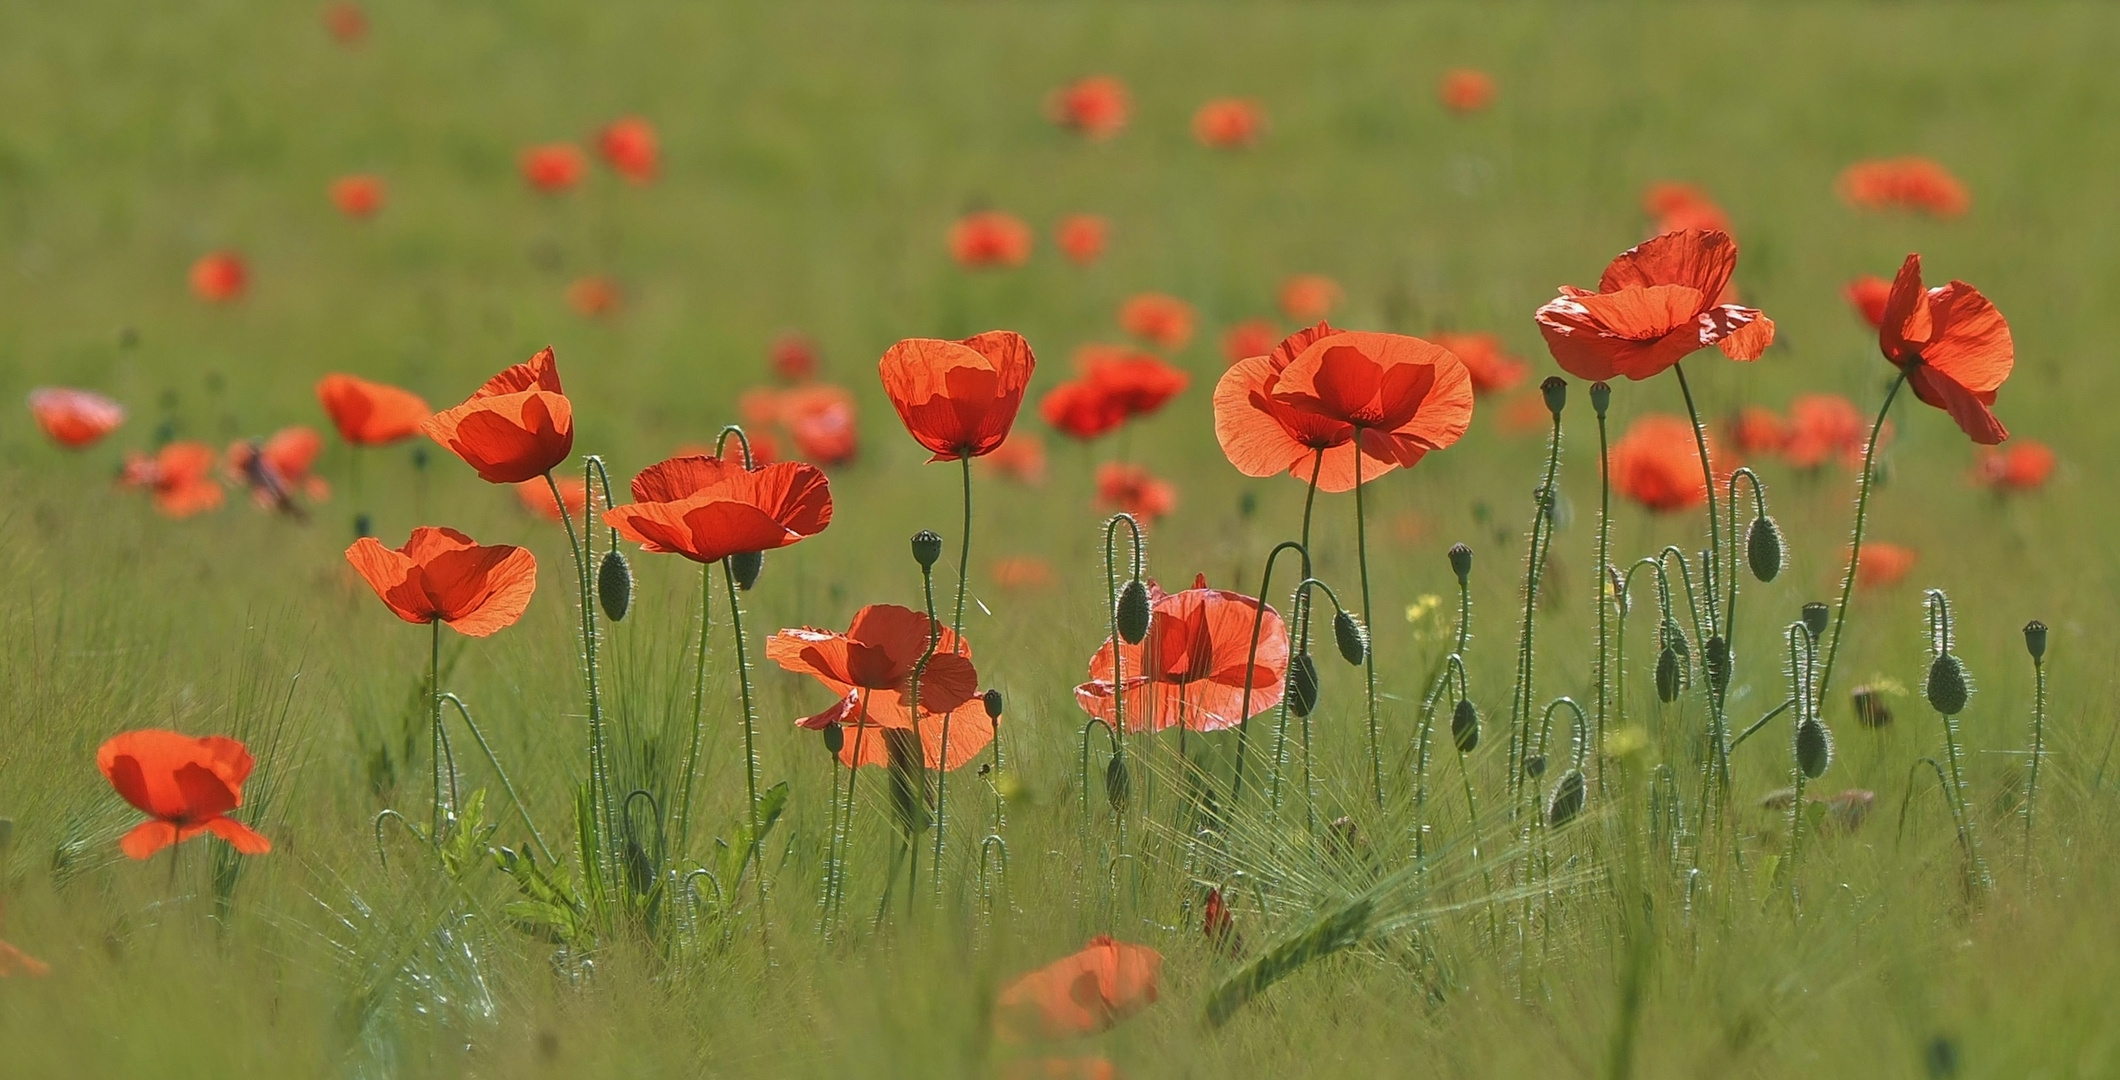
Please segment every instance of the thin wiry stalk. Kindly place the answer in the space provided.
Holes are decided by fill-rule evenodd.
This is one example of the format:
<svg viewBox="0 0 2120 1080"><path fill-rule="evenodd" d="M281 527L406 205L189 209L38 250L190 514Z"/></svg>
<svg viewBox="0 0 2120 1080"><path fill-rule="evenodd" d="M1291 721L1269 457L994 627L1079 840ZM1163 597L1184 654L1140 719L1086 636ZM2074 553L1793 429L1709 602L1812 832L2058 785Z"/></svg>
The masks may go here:
<svg viewBox="0 0 2120 1080"><path fill-rule="evenodd" d="M677 850L681 858L689 852L689 824L704 723L704 696L709 640L711 595L711 564L701 563L700 568L700 624L695 673L694 712L690 743L686 758L679 822Z"/></svg>
<svg viewBox="0 0 2120 1080"><path fill-rule="evenodd" d="M597 660L597 634L589 571L593 550L593 529L587 519L586 504L582 535L577 534L570 511L551 471L544 474L567 533L576 570L585 678L590 717L590 795L594 812L591 816L600 832L596 845L605 862L597 871L607 880L617 881L620 871L616 861L615 822L611 816L609 779ZM585 463L585 485L588 478Z"/></svg>
<svg viewBox="0 0 2120 1080"><path fill-rule="evenodd" d="M756 716L737 581L725 558L723 568L735 644L743 714L746 773L748 844L756 861L757 892L760 908L759 918L762 946L770 950L769 888L764 864L757 790L759 763L756 748Z"/></svg>
<svg viewBox="0 0 2120 1080"><path fill-rule="evenodd" d="M2047 698L2047 677L2042 656L2034 656L2035 680L2035 694L2033 714L2031 760L2026 789L2023 851L2021 859L2022 875L2029 886L2034 819L2040 767L2043 756L2043 732Z"/></svg>
<svg viewBox="0 0 2120 1080"><path fill-rule="evenodd" d="M1873 423L1865 447L1848 561L1843 577L1841 591L1816 688L1817 699L1821 712L1840 644L1843 628L1856 580L1874 469L1874 459L1880 434L1896 395L1907 379L1906 370L1902 368L1891 384Z"/></svg>
<svg viewBox="0 0 2120 1080"><path fill-rule="evenodd" d="M1723 549L1717 509L1716 485L1703 425L1681 363L1675 363L1672 369L1680 386L1695 439L1706 492L1710 542L1708 565L1719 568ZM1719 631L1721 627L1712 582L1709 581L1708 622L1711 631ZM1710 578L1717 571L1709 571Z"/></svg>
<svg viewBox="0 0 2120 1080"><path fill-rule="evenodd" d="M952 625L953 651L960 655L965 651L962 629L967 588L972 516L971 454L967 451L960 454L963 498L963 533L961 541L957 588ZM940 760L935 781L935 833L932 871L934 891L939 898L946 836L946 797L949 775L949 750L953 710L943 714L940 744Z"/></svg>
<svg viewBox="0 0 2120 1080"><path fill-rule="evenodd" d="M1597 743L1600 748L1597 758L1597 783L1600 794L1604 793L1604 755L1602 750L1607 730L1608 689L1609 677L1608 655L1609 635L1608 630L1610 601L1607 594L1610 577L1610 469L1607 416L1603 408L1596 411L1599 442L1600 496L1597 564L1594 572L1598 623L1597 634L1595 718Z"/></svg>
<svg viewBox="0 0 2120 1080"><path fill-rule="evenodd" d="M1552 418L1548 457L1540 487L1535 494L1536 507L1526 566L1523 622L1520 630L1515 683L1512 692L1510 720L1511 730L1507 761L1512 787L1512 814L1520 813L1521 794L1525 787L1524 766L1535 693L1534 637L1537 599L1547 539L1550 535L1554 490L1560 458L1562 424L1557 411Z"/></svg>
<svg viewBox="0 0 2120 1080"><path fill-rule="evenodd" d="M1269 594L1274 566L1279 555L1286 550L1294 550L1303 556L1301 571L1305 579L1311 577L1311 563L1308 550L1296 541L1283 541L1275 546L1266 558L1261 587L1256 596L1257 604L1252 632L1249 640L1245 680L1239 713L1238 733L1232 792L1232 805L1241 802L1248 737L1249 708L1256 670L1258 646L1263 632L1263 620L1266 608L1265 599Z"/></svg>
<svg viewBox="0 0 2120 1080"><path fill-rule="evenodd" d="M1361 428L1357 427L1355 433L1355 500L1359 575L1362 601L1362 618L1365 632L1373 633L1371 594L1366 549L1366 519L1364 509L1362 465L1363 454L1360 448ZM1364 666L1367 730L1375 805L1379 811L1383 808L1381 753L1379 740L1374 646L1364 651Z"/></svg>

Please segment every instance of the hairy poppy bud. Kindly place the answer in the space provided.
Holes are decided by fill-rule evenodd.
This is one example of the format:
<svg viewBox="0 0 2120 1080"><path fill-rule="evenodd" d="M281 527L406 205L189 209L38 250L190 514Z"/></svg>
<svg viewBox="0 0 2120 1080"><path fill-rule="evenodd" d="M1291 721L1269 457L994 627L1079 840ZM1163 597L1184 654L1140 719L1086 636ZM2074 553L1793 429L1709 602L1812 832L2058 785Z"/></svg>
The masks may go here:
<svg viewBox="0 0 2120 1080"><path fill-rule="evenodd" d="M1287 682L1287 696L1291 710L1297 717L1308 717L1316 705L1319 691L1319 677L1315 663L1310 654L1306 651L1297 654L1290 667Z"/></svg>
<svg viewBox="0 0 2120 1080"><path fill-rule="evenodd" d="M747 591L754 587L762 570L763 552L740 552L728 556L728 570L740 589Z"/></svg>
<svg viewBox="0 0 2120 1080"><path fill-rule="evenodd" d="M1732 659L1728 643L1722 635L1712 635L1704 645L1703 664L1710 687L1719 698L1726 692L1731 678Z"/></svg>
<svg viewBox="0 0 2120 1080"><path fill-rule="evenodd" d="M624 844L622 856L627 883L634 895L646 896L656 883L657 875L655 867L645 848L637 840L629 838Z"/></svg>
<svg viewBox="0 0 2120 1080"><path fill-rule="evenodd" d="M1131 786L1130 771L1122 750L1110 759L1105 774L1105 791L1109 805L1115 813L1124 813L1130 804Z"/></svg>
<svg viewBox="0 0 2120 1080"><path fill-rule="evenodd" d="M1825 603L1815 601L1804 604L1801 611L1801 620L1814 641L1820 639L1826 631L1831 611Z"/></svg>
<svg viewBox="0 0 2120 1080"><path fill-rule="evenodd" d="M1678 698L1681 681L1681 668L1677 652L1667 644L1661 652L1655 669L1655 680L1657 696L1661 702L1668 704L1673 702Z"/></svg>
<svg viewBox="0 0 2120 1080"><path fill-rule="evenodd" d="M2042 621L2032 620L2026 624L2023 631L2026 647L2031 657L2036 661L2042 660L2047 647L2048 627Z"/></svg>
<svg viewBox="0 0 2120 1080"><path fill-rule="evenodd" d="M1605 381L1598 381L1593 383L1589 389L1589 396L1596 416L1602 419L1606 416L1611 398L1611 387Z"/></svg>
<svg viewBox="0 0 2120 1080"><path fill-rule="evenodd" d="M916 562L924 569L932 568L940 559L942 551L942 538L931 530L922 530L914 535L911 540L911 550Z"/></svg>
<svg viewBox="0 0 2120 1080"><path fill-rule="evenodd" d="M1002 693L998 689L990 688L982 696L982 703L987 716L991 720L1000 720L1003 711L1004 701Z"/></svg>
<svg viewBox="0 0 2120 1080"><path fill-rule="evenodd" d="M1145 637L1149 627L1151 612L1149 593L1144 583L1138 578L1128 581L1120 592L1115 613L1116 627L1121 638L1129 644L1140 644Z"/></svg>
<svg viewBox="0 0 2120 1080"><path fill-rule="evenodd" d="M1473 551L1465 544L1459 543L1452 546L1448 552L1449 564L1461 587L1468 585L1473 563Z"/></svg>
<svg viewBox="0 0 2120 1080"><path fill-rule="evenodd" d="M630 567L622 552L614 548L601 559L598 575L598 594L601 605L608 618L614 622L622 621L628 611L634 582Z"/></svg>
<svg viewBox="0 0 2120 1080"><path fill-rule="evenodd" d="M1451 725L1451 733L1457 749L1462 753L1470 753L1477 747L1480 737L1480 723L1476 708L1469 699L1460 699L1454 709Z"/></svg>
<svg viewBox="0 0 2120 1080"><path fill-rule="evenodd" d="M1558 376L1550 376L1541 383L1540 388L1545 404L1552 416L1557 419L1565 407L1568 385L1565 379Z"/></svg>
<svg viewBox="0 0 2120 1080"><path fill-rule="evenodd" d="M1351 665L1360 666L1367 657L1368 641L1365 631L1350 613L1343 610L1336 613L1333 623L1336 644L1341 655Z"/></svg>
<svg viewBox="0 0 2120 1080"><path fill-rule="evenodd" d="M1754 577L1761 582L1772 582L1784 566L1784 539L1777 522L1770 516L1763 515L1753 519L1747 538L1747 556L1749 567Z"/></svg>
<svg viewBox="0 0 2120 1080"><path fill-rule="evenodd" d="M827 725L823 730L823 742L829 753L835 756L839 754L844 744L844 734L842 726L835 723Z"/></svg>
<svg viewBox="0 0 2120 1080"><path fill-rule="evenodd" d="M1807 719L1797 728L1795 746L1796 762L1806 778L1816 779L1823 775L1830 766L1833 754L1833 742L1828 728L1816 719Z"/></svg>
<svg viewBox="0 0 2120 1080"><path fill-rule="evenodd" d="M1550 827L1558 827L1566 824L1580 813L1585 805L1587 790L1584 774L1578 769L1571 768L1561 776L1550 796L1547 808L1547 822Z"/></svg>
<svg viewBox="0 0 2120 1080"><path fill-rule="evenodd" d="M1883 691L1866 685L1855 688L1852 692L1852 703L1858 722L1864 726L1873 728L1887 726L1892 722L1893 717L1884 698Z"/></svg>
<svg viewBox="0 0 2120 1080"><path fill-rule="evenodd" d="M1533 754L1525 757L1523 764L1523 772L1526 777L1535 779L1543 776L1546 766L1545 754Z"/></svg>
<svg viewBox="0 0 2120 1080"><path fill-rule="evenodd" d="M354 529L357 539L375 535L371 516L365 512L355 514L354 523Z"/></svg>
<svg viewBox="0 0 2120 1080"><path fill-rule="evenodd" d="M1675 651L1683 663L1690 663L1691 657L1690 646L1684 634L1675 621L1667 619L1660 625L1660 636L1663 644Z"/></svg>
<svg viewBox="0 0 2120 1080"><path fill-rule="evenodd" d="M1930 704L1942 715L1955 716L1966 707L1970 690L1962 664L1956 656L1949 653L1942 653L1932 661L1925 687L1925 694Z"/></svg>

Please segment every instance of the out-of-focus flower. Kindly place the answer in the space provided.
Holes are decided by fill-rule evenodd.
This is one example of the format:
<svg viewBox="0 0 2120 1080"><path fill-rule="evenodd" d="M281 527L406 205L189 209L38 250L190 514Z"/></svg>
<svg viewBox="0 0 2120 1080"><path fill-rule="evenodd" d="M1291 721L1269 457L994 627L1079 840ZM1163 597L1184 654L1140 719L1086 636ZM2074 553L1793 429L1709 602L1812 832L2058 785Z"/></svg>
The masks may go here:
<svg viewBox="0 0 2120 1080"><path fill-rule="evenodd" d="M2053 451L2043 443L2031 440L2016 440L1999 449L1986 449L1975 470L1976 480L2001 492L2035 490L2045 485L2055 468L2057 460Z"/></svg>
<svg viewBox="0 0 2120 1080"><path fill-rule="evenodd" d="M329 4L323 9L322 20L327 31L334 40L349 47L360 44L366 38L369 28L369 21L364 11L358 4L343 1Z"/></svg>
<svg viewBox="0 0 2120 1080"><path fill-rule="evenodd" d="M959 264L968 268L1013 268L1023 266L1028 260L1033 246L1033 235L1029 226L1016 216L1001 211L985 210L968 214L953 224L948 239L951 254Z"/></svg>
<svg viewBox="0 0 2120 1080"><path fill-rule="evenodd" d="M1857 587L1869 589L1887 588L1900 582L1919 560L1919 555L1912 547L1880 541L1871 541L1863 545L1856 576Z"/></svg>
<svg viewBox="0 0 2120 1080"><path fill-rule="evenodd" d="M1258 103L1247 99L1223 98L1208 101L1197 110L1193 119L1193 132L1198 141L1211 148L1230 150L1248 148L1255 144L1264 128L1264 116Z"/></svg>
<svg viewBox="0 0 2120 1080"><path fill-rule="evenodd" d="M522 153L519 164L524 179L534 189L545 194L555 194L572 188L581 180L587 169L587 157L580 148L570 143L553 143L529 147Z"/></svg>
<svg viewBox="0 0 2120 1080"><path fill-rule="evenodd" d="M1965 185L1940 164L1928 158L1910 156L1891 159L1867 160L1852 165L1841 174L1837 186L1840 197L1852 207L1867 210L1902 208L1919 210L1938 217L1957 217L1970 209L1970 195Z"/></svg>
<svg viewBox="0 0 2120 1080"><path fill-rule="evenodd" d="M372 216L383 207L386 197L386 188L380 177L367 174L355 174L338 178L329 186L329 195L334 205L349 218L362 219Z"/></svg>
<svg viewBox="0 0 2120 1080"><path fill-rule="evenodd" d="M1227 364L1233 365L1243 360L1268 354L1283 336L1276 324L1269 319L1255 318L1234 323L1225 332L1221 340L1222 353Z"/></svg>
<svg viewBox="0 0 2120 1080"><path fill-rule="evenodd" d="M1010 591L1024 591L1048 588L1054 585L1056 581L1050 562L1035 556L1007 556L993 560L989 568L989 576L997 587Z"/></svg>
<svg viewBox="0 0 2120 1080"><path fill-rule="evenodd" d="M1332 279L1323 275L1307 274L1290 277L1281 285L1278 298L1283 313L1293 320L1307 324L1325 320L1344 298L1343 289Z"/></svg>
<svg viewBox="0 0 2120 1080"><path fill-rule="evenodd" d="M190 285L194 294L200 299L210 303L228 303L237 300L247 291L249 274L246 262L240 253L225 250L210 253L201 257L193 263L189 273Z"/></svg>
<svg viewBox="0 0 2120 1080"><path fill-rule="evenodd" d="M560 503L553 495L553 484L541 477L512 485L521 506L536 517L556 523L564 520ZM578 520L586 510L589 490L586 481L579 477L568 476L553 478L565 500L568 513Z"/></svg>
<svg viewBox="0 0 2120 1080"><path fill-rule="evenodd" d="M1079 265L1090 265L1101 256L1106 246L1108 233L1108 222L1101 216L1085 213L1076 213L1062 218L1056 227L1056 242L1068 258Z"/></svg>
<svg viewBox="0 0 2120 1080"><path fill-rule="evenodd" d="M655 179L659 170L659 143L655 129L648 121L639 117L631 116L616 120L602 129L597 138L598 150L609 165L628 180L636 184L646 184Z"/></svg>
<svg viewBox="0 0 2120 1080"><path fill-rule="evenodd" d="M1730 222L1726 213L1704 189L1695 184L1673 181L1660 181L1650 185L1644 192L1643 209L1656 220L1655 233L1661 234L1691 229L1726 233L1730 231Z"/></svg>
<svg viewBox="0 0 2120 1080"><path fill-rule="evenodd" d="M1529 363L1506 353L1498 336L1488 333L1458 333L1440 332L1432 335L1433 342L1451 352L1462 362L1471 378L1475 395L1507 392L1521 383L1530 370Z"/></svg>
<svg viewBox="0 0 2120 1080"><path fill-rule="evenodd" d="M1496 95L1495 80L1488 73L1475 69L1461 68L1446 72L1438 86L1438 96L1443 105L1452 112L1463 115L1481 111L1491 105Z"/></svg>
<svg viewBox="0 0 2120 1080"><path fill-rule="evenodd" d="M622 294L615 281L608 277L597 275L578 278L567 286L566 299L569 307L584 318L597 318L615 313L622 304Z"/></svg>
<svg viewBox="0 0 2120 1080"><path fill-rule="evenodd" d="M785 382L798 384L808 381L816 376L819 366L819 354L815 342L806 335L799 332L789 331L781 334L773 341L769 353L771 365L775 374Z"/></svg>
<svg viewBox="0 0 2120 1080"><path fill-rule="evenodd" d="M1016 430L993 452L979 459L982 466L1005 477L1030 486L1042 486L1046 477L1046 449L1043 441L1035 435Z"/></svg>
<svg viewBox="0 0 2120 1080"><path fill-rule="evenodd" d="M1119 316L1120 325L1126 332L1172 352L1182 350L1190 341L1194 331L1195 315L1192 306L1170 295L1155 293L1142 293L1129 298L1121 306Z"/></svg>
<svg viewBox="0 0 2120 1080"><path fill-rule="evenodd" d="M1683 417L1661 414L1647 414L1636 419L1610 450L1610 469L1614 488L1623 495L1655 512L1670 512L1704 504L1707 495L1692 423ZM1710 459L1716 456L1711 442Z"/></svg>
<svg viewBox="0 0 2120 1080"><path fill-rule="evenodd" d="M1146 525L1167 515L1176 507L1176 490L1173 485L1156 477L1142 465L1119 462L1106 462L1098 467L1096 475L1097 491L1096 505L1101 510L1131 514Z"/></svg>
<svg viewBox="0 0 2120 1080"><path fill-rule="evenodd" d="M113 399L81 389L46 387L33 390L28 397L28 403L37 424L52 441L69 449L80 449L94 444L122 424L126 416L124 408Z"/></svg>
<svg viewBox="0 0 2120 1080"><path fill-rule="evenodd" d="M1093 74L1049 93L1045 107L1048 118L1055 124L1072 129L1093 140L1109 139L1123 129L1129 119L1130 101L1126 86L1118 77Z"/></svg>
<svg viewBox="0 0 2120 1080"><path fill-rule="evenodd" d="M1865 274L1858 277L1845 286L1842 291L1843 296L1863 319L1873 328L1880 327L1891 290L1891 282L1877 276Z"/></svg>
<svg viewBox="0 0 2120 1080"><path fill-rule="evenodd" d="M128 453L119 481L122 486L149 490L157 510L170 517L181 518L217 508L224 502L224 492L213 476L217 455L211 447L198 442L173 442L164 446L152 457L136 452Z"/></svg>

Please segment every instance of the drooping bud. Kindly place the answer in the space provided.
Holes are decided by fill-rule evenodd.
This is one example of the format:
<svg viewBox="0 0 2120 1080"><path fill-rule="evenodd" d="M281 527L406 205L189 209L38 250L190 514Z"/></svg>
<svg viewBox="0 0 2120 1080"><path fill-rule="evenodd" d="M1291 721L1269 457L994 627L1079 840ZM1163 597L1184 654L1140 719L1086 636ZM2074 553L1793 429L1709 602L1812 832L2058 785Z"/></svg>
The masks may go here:
<svg viewBox="0 0 2120 1080"><path fill-rule="evenodd" d="M728 556L728 570L740 589L748 591L754 587L762 570L763 552L740 552Z"/></svg>
<svg viewBox="0 0 2120 1080"><path fill-rule="evenodd" d="M1720 634L1710 636L1704 646L1703 663L1710 688L1719 698L1726 692L1732 675L1732 658L1727 640Z"/></svg>
<svg viewBox="0 0 2120 1080"><path fill-rule="evenodd" d="M1316 706L1319 690L1319 676L1314 660L1307 650L1296 655L1290 667L1287 682L1287 696L1291 711L1298 717L1307 717Z"/></svg>
<svg viewBox="0 0 2120 1080"><path fill-rule="evenodd" d="M823 730L823 743L828 752L835 756L840 753L844 745L844 733L841 725L834 723L826 726Z"/></svg>
<svg viewBox="0 0 2120 1080"><path fill-rule="evenodd" d="M1130 771L1123 750L1110 759L1105 774L1105 791L1109 805L1115 813L1125 813L1130 803L1131 789Z"/></svg>
<svg viewBox="0 0 2120 1080"><path fill-rule="evenodd" d="M1002 717L1004 703L1003 694L996 688L989 688L982 696L982 703L986 714L990 720L998 721Z"/></svg>
<svg viewBox="0 0 2120 1080"><path fill-rule="evenodd" d="M942 537L930 530L921 530L911 538L911 548L913 556L918 564L924 569L931 569L939 560L942 553Z"/></svg>
<svg viewBox="0 0 2120 1080"><path fill-rule="evenodd" d="M1451 733L1457 749L1462 753L1469 753L1476 749L1480 739L1480 721L1476 708L1469 699L1460 699L1454 709L1451 725Z"/></svg>
<svg viewBox="0 0 2120 1080"><path fill-rule="evenodd" d="M1121 638L1129 644L1140 644L1145 637L1149 627L1151 610L1149 594L1145 584L1138 578L1129 581L1121 590L1115 612L1116 627Z"/></svg>
<svg viewBox="0 0 2120 1080"><path fill-rule="evenodd" d="M2023 631L2026 647L2031 657L2035 662L2043 660L2048 638L2048 626L2040 620L2032 620L2026 624Z"/></svg>
<svg viewBox="0 0 2120 1080"><path fill-rule="evenodd" d="M1970 692L1964 668L1956 655L1942 652L1932 661L1925 687L1925 694L1931 706L1944 716L1955 716L1965 708Z"/></svg>
<svg viewBox="0 0 2120 1080"><path fill-rule="evenodd" d="M1851 695L1854 711L1859 723L1866 727L1876 728L1892 724L1893 718L1882 691L1873 687L1865 685L1854 688Z"/></svg>
<svg viewBox="0 0 2120 1080"><path fill-rule="evenodd" d="M1343 610L1336 613L1333 623L1336 644L1341 655L1351 665L1360 666L1367 657L1369 644L1366 632L1350 613Z"/></svg>
<svg viewBox="0 0 2120 1080"><path fill-rule="evenodd" d="M1833 753L1833 742L1829 729L1816 719L1807 719L1797 728L1795 748L1797 762L1804 776L1810 779L1817 779L1825 773L1831 764Z"/></svg>
<svg viewBox="0 0 2120 1080"><path fill-rule="evenodd" d="M1655 670L1655 680L1657 696L1661 702L1668 704L1674 702L1679 695L1681 680L1681 668L1677 652L1668 645L1661 650Z"/></svg>
<svg viewBox="0 0 2120 1080"><path fill-rule="evenodd" d="M1684 634L1675 621L1667 619L1660 625L1660 634L1663 644L1676 652L1682 663L1690 664L1691 656L1690 645Z"/></svg>
<svg viewBox="0 0 2120 1080"><path fill-rule="evenodd" d="M1747 556L1749 567L1754 577L1761 582L1772 582L1784 566L1784 538L1777 522L1770 516L1763 515L1753 519L1747 538Z"/></svg>
<svg viewBox="0 0 2120 1080"><path fill-rule="evenodd" d="M1606 416L1611 398L1611 387L1605 381L1598 381L1593 383L1589 389L1589 396L1596 416L1601 419Z"/></svg>
<svg viewBox="0 0 2120 1080"><path fill-rule="evenodd" d="M1565 379L1558 376L1550 376L1541 383L1540 390L1546 406L1553 417L1558 419L1566 404L1568 385Z"/></svg>
<svg viewBox="0 0 2120 1080"><path fill-rule="evenodd" d="M598 595L602 608L612 622L621 622L629 610L634 581L629 565L622 552L615 548L606 553L600 562L598 577Z"/></svg>
<svg viewBox="0 0 2120 1080"><path fill-rule="evenodd" d="M1825 603L1814 601L1804 604L1801 610L1801 620L1814 641L1820 639L1826 631L1830 617L1830 609Z"/></svg>
<svg viewBox="0 0 2120 1080"><path fill-rule="evenodd" d="M1526 756L1523 762L1523 772L1525 776L1534 779L1542 777L1546 768L1546 759L1544 754L1533 754Z"/></svg>
<svg viewBox="0 0 2120 1080"><path fill-rule="evenodd" d="M634 895L646 896L656 883L657 872L652 860L643 845L629 837L623 845L622 859L628 885Z"/></svg>
<svg viewBox="0 0 2120 1080"><path fill-rule="evenodd" d="M1473 563L1473 550L1463 543L1452 545L1448 552L1449 564L1461 587L1467 586Z"/></svg>
<svg viewBox="0 0 2120 1080"><path fill-rule="evenodd" d="M1583 811L1587 795L1587 787L1582 770L1571 768L1562 775L1552 791L1547 808L1547 822L1550 827L1558 827L1566 824Z"/></svg>

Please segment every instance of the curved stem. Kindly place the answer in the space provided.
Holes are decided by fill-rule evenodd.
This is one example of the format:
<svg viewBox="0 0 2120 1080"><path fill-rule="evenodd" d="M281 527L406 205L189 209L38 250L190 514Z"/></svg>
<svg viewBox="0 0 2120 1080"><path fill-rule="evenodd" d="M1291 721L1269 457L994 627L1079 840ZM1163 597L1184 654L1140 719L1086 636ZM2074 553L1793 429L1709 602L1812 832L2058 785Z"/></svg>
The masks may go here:
<svg viewBox="0 0 2120 1080"><path fill-rule="evenodd" d="M1520 633L1516 680L1512 693L1508 763L1512 793L1512 813L1520 812L1523 793L1526 788L1525 763L1535 698L1534 642L1536 609L1546 539L1550 536L1551 509L1560 455L1562 425L1558 413L1553 416L1548 459L1540 488L1536 491L1534 521L1526 568L1524 620Z"/></svg>
<svg viewBox="0 0 2120 1080"><path fill-rule="evenodd" d="M474 721L467 705L454 693L442 694L442 700L454 706L496 773L506 793L522 817L537 846L549 864L555 862L553 855L525 804L488 741Z"/></svg>
<svg viewBox="0 0 2120 1080"><path fill-rule="evenodd" d="M1265 598L1269 593L1273 570L1278 556L1285 550L1295 550L1303 555L1302 574L1307 579L1312 575L1308 551L1298 542L1284 541L1274 547L1266 558L1261 587L1257 595L1254 623L1248 646L1246 673L1239 713L1237 749L1232 792L1232 807L1236 806L1242 798L1251 698L1256 670L1258 648L1263 632L1263 620L1266 609Z"/></svg>
<svg viewBox="0 0 2120 1080"><path fill-rule="evenodd" d="M2043 755L2043 731L2047 698L2047 677L2042 658L2034 658L2035 674L2035 693L2031 763L2027 782L2024 821L2024 841L2021 862L2022 872L2028 887L2030 883L2030 861L2032 849L2034 818L2040 766Z"/></svg>
<svg viewBox="0 0 2120 1080"><path fill-rule="evenodd" d="M1892 383L1874 420L1865 449L1848 562L1843 578L1842 587L1823 664L1817 682L1817 702L1821 713L1841 638L1843 627L1856 579L1874 468L1874 458L1880 433L1896 395L1908 378L1903 368Z"/></svg>
<svg viewBox="0 0 2120 1080"><path fill-rule="evenodd" d="M711 589L711 564L701 563L700 628L695 673L695 706L691 739L684 769L684 781L679 821L677 850L681 858L689 850L689 823L699 755L702 741L704 716L704 690L709 642Z"/></svg>

